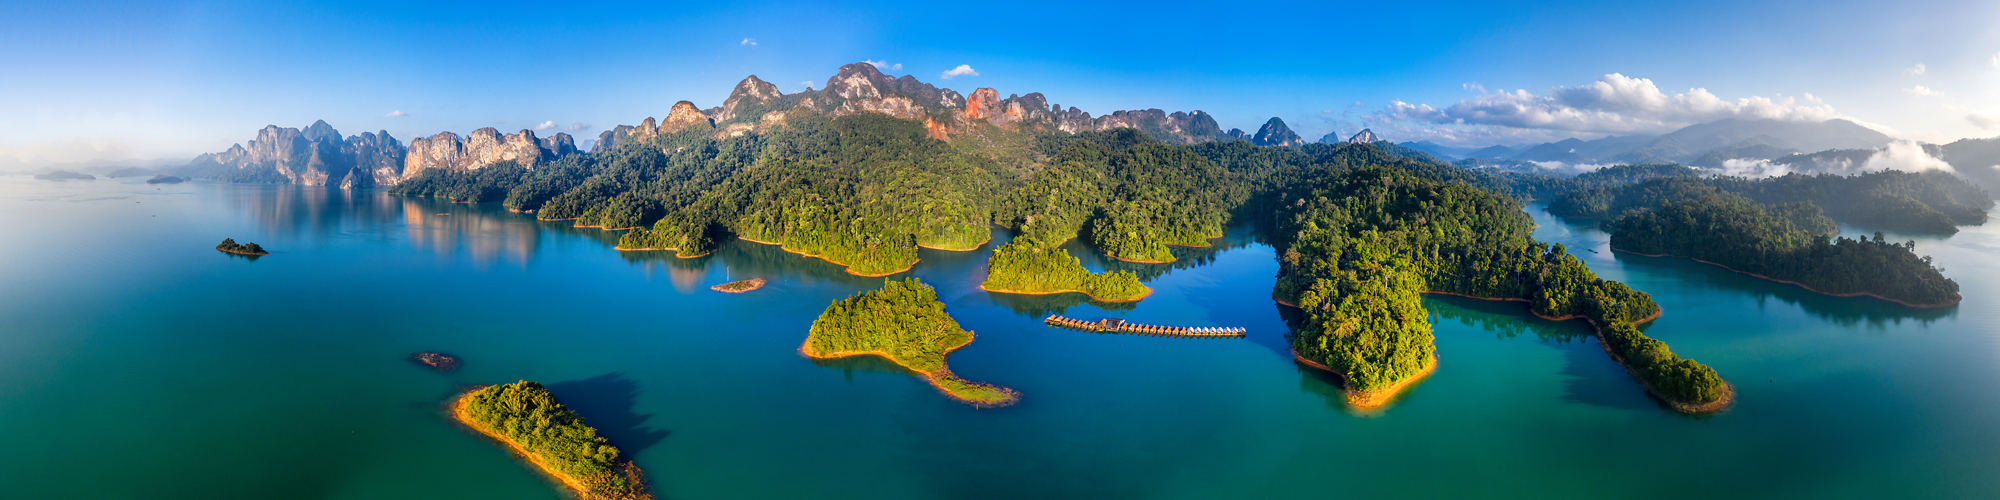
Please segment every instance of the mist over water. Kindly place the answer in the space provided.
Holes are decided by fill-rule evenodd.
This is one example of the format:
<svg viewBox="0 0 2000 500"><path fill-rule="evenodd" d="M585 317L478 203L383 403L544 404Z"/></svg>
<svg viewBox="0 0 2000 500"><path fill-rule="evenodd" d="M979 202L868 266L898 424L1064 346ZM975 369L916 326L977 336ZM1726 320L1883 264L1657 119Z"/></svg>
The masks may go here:
<svg viewBox="0 0 2000 500"><path fill-rule="evenodd" d="M825 304L883 282L769 246L735 242L704 258L612 250L617 234L541 221L500 208L306 187L191 183L150 187L135 179L58 183L0 176L0 210L10 213L0 251L0 450L0 498L561 498L560 493L498 447L451 425L438 406L467 385L540 380L638 461L662 498L1197 498L1314 497L1759 498L1986 497L1999 490L2000 412L1999 271L2000 225L1970 226L1952 236L1895 235L1938 261L1967 297L1957 308L1916 310L1868 298L1831 297L1689 261L1613 253L1593 220L1563 221L1532 207L1538 239L1564 244L1600 275L1651 293L1666 311L1645 333L1714 368L1738 389L1738 406L1717 416L1684 416L1660 406L1608 358L1583 323L1536 319L1521 304L1426 296L1442 361L1437 372L1384 412L1361 415L1346 407L1335 379L1292 363L1285 338L1292 313L1270 301L1276 254L1241 227L1211 249L1178 249L1179 264L1141 265L1102 260L1080 243L1069 247L1093 269L1132 269L1158 291L1138 304L1093 304L1080 295L1018 296L978 291L986 256L1006 235L973 252L922 251L912 274L936 286L952 315L978 338L949 361L958 376L1022 391L1020 405L982 410L951 402L898 366L869 358L815 362L795 352ZM1177 339L1095 334L1045 327L1039 319L1054 312L1077 318L1119 317L1150 324L1247 327L1246 339ZM418 351L443 351L464 359L463 369L442 375L405 359ZM262 244L272 255L248 260L212 250L223 237ZM756 276L772 280L764 289L741 295L714 293L707 286ZM1843 235L1872 234L1875 228L1842 226Z"/></svg>

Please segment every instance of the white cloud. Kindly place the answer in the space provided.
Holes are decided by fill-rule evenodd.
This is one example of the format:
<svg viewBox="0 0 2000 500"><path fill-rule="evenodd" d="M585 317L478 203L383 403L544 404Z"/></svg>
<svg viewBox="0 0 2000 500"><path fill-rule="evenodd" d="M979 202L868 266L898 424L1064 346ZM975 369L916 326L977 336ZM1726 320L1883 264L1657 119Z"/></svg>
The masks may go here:
<svg viewBox="0 0 2000 500"><path fill-rule="evenodd" d="M1990 62L1990 65L1997 68L2000 68L2000 53L1996 53L1992 58Z"/></svg>
<svg viewBox="0 0 2000 500"><path fill-rule="evenodd" d="M1907 140L1899 140L1892 143L1869 158L1863 166L1863 171L1899 170L1907 172L1917 172L1929 170L1939 170L1947 172L1955 172L1950 164L1929 154L1919 143Z"/></svg>
<svg viewBox="0 0 2000 500"><path fill-rule="evenodd" d="M578 132L592 129L593 125L577 122L563 128L568 131L578 131Z"/></svg>
<svg viewBox="0 0 2000 500"><path fill-rule="evenodd" d="M1913 96L1922 97L1937 96L1943 94L1925 86L1918 85L1911 88L1902 89L1902 92Z"/></svg>
<svg viewBox="0 0 2000 500"><path fill-rule="evenodd" d="M1974 112L1966 115L1966 119L1973 124L1983 129L1991 130L1994 129L2000 129L2000 116L1988 113L1978 112Z"/></svg>
<svg viewBox="0 0 2000 500"><path fill-rule="evenodd" d="M1898 140L1875 152L1859 164L1846 157L1826 157L1812 158L1808 162L1782 163L1761 159L1737 159L1725 160L1721 168L1705 169L1723 175L1757 178L1782 176L1792 173L1814 174L1823 173L1850 175L1888 170L1915 172L1930 170L1954 172L1953 168L1946 162L1927 153L1921 144L1906 140Z"/></svg>
<svg viewBox="0 0 2000 500"><path fill-rule="evenodd" d="M555 128L557 126L556 123L552 121L546 121L536 125L534 128L536 130L546 130Z"/></svg>
<svg viewBox="0 0 2000 500"><path fill-rule="evenodd" d="M406 113L400 110L395 110L382 116L385 117L400 117L407 116Z"/></svg>
<svg viewBox="0 0 2000 500"><path fill-rule="evenodd" d="M753 38L743 38L739 44L739 45L744 46L749 46L754 47L758 45L758 42Z"/></svg>
<svg viewBox="0 0 2000 500"><path fill-rule="evenodd" d="M1662 133L1689 125L1729 118L1792 121L1818 121L1844 117L1812 97L1803 104L1791 97L1769 98L1757 96L1726 100L1700 87L1670 95L1661 91L1651 80L1612 73L1579 87L1554 87L1544 96L1523 90L1486 92L1444 107L1395 101L1369 117L1369 122L1441 125L1450 128L1492 128L1521 129L1513 132L1483 131L1472 134L1497 136L1603 134Z"/></svg>
<svg viewBox="0 0 2000 500"><path fill-rule="evenodd" d="M801 81L801 85L807 89L810 90L815 83L811 81Z"/></svg>
<svg viewBox="0 0 2000 500"><path fill-rule="evenodd" d="M979 73L970 66L966 64L962 64L944 72L940 75L944 79L952 79L959 76L979 76Z"/></svg>
<svg viewBox="0 0 2000 500"><path fill-rule="evenodd" d="M1919 63L1912 67L1904 70L1904 75L1924 75L1927 71L1925 64Z"/></svg>
<svg viewBox="0 0 2000 500"><path fill-rule="evenodd" d="M885 60L881 61L865 60L863 61L874 66L879 70L887 72L890 71L901 71L903 65L899 63L892 65Z"/></svg>

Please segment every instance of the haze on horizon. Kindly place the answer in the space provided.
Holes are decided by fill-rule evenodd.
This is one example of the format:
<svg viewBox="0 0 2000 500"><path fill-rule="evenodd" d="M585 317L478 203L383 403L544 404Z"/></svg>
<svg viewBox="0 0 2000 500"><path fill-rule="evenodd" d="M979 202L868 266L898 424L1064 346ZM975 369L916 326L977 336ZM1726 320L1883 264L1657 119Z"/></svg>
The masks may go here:
<svg viewBox="0 0 2000 500"><path fill-rule="evenodd" d="M0 6L0 38L16 49L0 56L15 78L0 80L0 115L0 156L21 162L185 158L241 143L265 125L300 127L322 118L347 134L384 129L400 140L485 127L592 138L603 129L663 114L677 100L716 106L743 76L755 74L789 92L821 87L840 65L860 61L965 93L989 86L1006 95L1043 92L1051 101L1099 115L1122 109L1207 110L1225 127L1252 131L1273 115L1307 138L1371 128L1384 139L1470 147L1662 132L1724 118L1849 119L1901 139L1935 143L2000 135L2000 23L2000 3L1967 1L1910 2L1890 8L1859 2L1692 2L1661 8L1649 3L1303 3L1221 11L1204 5L876 4L864 8L813 3L663 5L644 3L550 10L546 4L272 3L195 2L70 4L26 1Z"/></svg>

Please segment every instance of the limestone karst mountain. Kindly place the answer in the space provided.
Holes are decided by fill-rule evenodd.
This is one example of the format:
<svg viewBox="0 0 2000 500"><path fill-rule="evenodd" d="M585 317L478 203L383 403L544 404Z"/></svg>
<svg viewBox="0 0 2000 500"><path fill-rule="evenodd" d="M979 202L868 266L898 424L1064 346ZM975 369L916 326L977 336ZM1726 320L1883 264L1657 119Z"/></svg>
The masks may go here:
<svg viewBox="0 0 2000 500"><path fill-rule="evenodd" d="M993 88L978 88L969 96L947 88L939 88L908 75L892 78L870 63L856 63L843 66L821 89L785 94L775 85L752 75L739 82L720 106L699 111L701 116L710 119L718 134L738 135L782 125L786 113L805 112L839 116L868 112L924 122L932 137L945 140L989 125L1011 130L1041 130L1077 132L1132 128L1168 143L1182 144L1224 140L1251 140L1252 136L1237 129L1223 130L1211 115L1201 111L1171 113L1157 109L1117 111L1100 116L1050 103L1042 93L1002 96ZM652 124L643 121L638 125L620 125L601 133L593 151L625 144Z"/></svg>
<svg viewBox="0 0 2000 500"><path fill-rule="evenodd" d="M1251 140L1253 144L1264 146L1299 146L1304 144L1304 139L1294 132L1279 118L1273 117L1263 125Z"/></svg>
<svg viewBox="0 0 2000 500"><path fill-rule="evenodd" d="M301 129L268 126L258 132L256 138L244 144L234 145L223 152L202 154L178 170L183 173L233 182L261 182L312 185L338 185L346 188L393 184L401 179L402 165L406 151L403 145L385 132L367 132L342 139L339 132L322 120Z"/></svg>
<svg viewBox="0 0 2000 500"><path fill-rule="evenodd" d="M401 171L403 179L413 176L427 169L437 168L463 170L476 169L504 161L514 161L528 167L552 161L562 155L577 153L572 138L565 133L559 133L545 141L536 137L532 131L525 129L513 134L502 135L494 128L488 127L473 131L462 140L452 132L441 132L428 138L420 138L412 141Z"/></svg>
<svg viewBox="0 0 2000 500"><path fill-rule="evenodd" d="M1351 137L1345 142L1360 144L1371 144L1380 140L1371 129L1364 129Z"/></svg>

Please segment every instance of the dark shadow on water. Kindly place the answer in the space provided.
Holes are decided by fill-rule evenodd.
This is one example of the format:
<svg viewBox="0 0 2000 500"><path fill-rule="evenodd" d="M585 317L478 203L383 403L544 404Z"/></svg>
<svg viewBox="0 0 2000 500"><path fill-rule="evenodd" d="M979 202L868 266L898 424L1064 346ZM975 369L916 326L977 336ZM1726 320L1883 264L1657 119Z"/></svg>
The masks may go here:
<svg viewBox="0 0 2000 500"><path fill-rule="evenodd" d="M591 378L547 384L546 388L562 403L584 417L587 424L595 428L615 446L621 449L628 459L639 452L660 442L671 433L666 430L654 430L643 425L652 415L635 413L638 383L618 371Z"/></svg>
<svg viewBox="0 0 2000 500"><path fill-rule="evenodd" d="M251 262L254 262L264 256L256 255L247 255L224 252L218 252L233 260L236 259L240 259Z"/></svg>
<svg viewBox="0 0 2000 500"><path fill-rule="evenodd" d="M1246 338L1253 343L1271 350L1286 359L1292 359L1291 341L1297 334L1298 329L1302 326L1305 318L1303 310L1274 302L1272 305L1286 326L1286 332L1280 335L1261 335L1253 330Z"/></svg>
<svg viewBox="0 0 2000 500"><path fill-rule="evenodd" d="M1136 309L1139 302L1103 302L1091 300L1088 295L1080 293L1069 293L1037 295L987 292L993 303L1007 307L1021 315L1036 318L1042 318L1052 314L1064 314L1071 308L1087 303L1108 312L1119 311L1128 311Z"/></svg>
<svg viewBox="0 0 2000 500"><path fill-rule="evenodd" d="M861 355L827 359L807 357L811 362L818 367L838 370L842 371L847 381L852 384L854 380L854 374L858 372L865 373L888 373L919 377L924 375L893 362L884 357L873 355Z"/></svg>
<svg viewBox="0 0 2000 500"><path fill-rule="evenodd" d="M1870 297L1838 297L1814 292L1793 284L1781 283L1739 273L1717 266L1677 257L1650 257L1618 252L1614 255L1621 265L1654 271L1693 288L1705 287L1748 295L1756 299L1760 308L1767 307L1772 298L1784 304L1796 305L1808 313L1843 326L1900 324L1906 318L1927 325L1942 318L1955 317L1959 306L1926 309L1914 308Z"/></svg>

